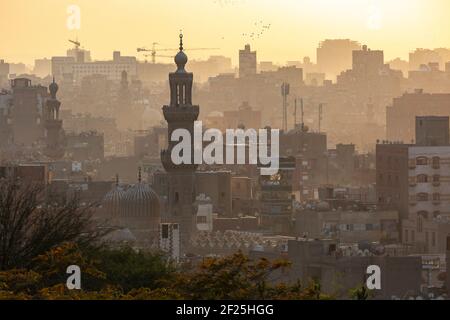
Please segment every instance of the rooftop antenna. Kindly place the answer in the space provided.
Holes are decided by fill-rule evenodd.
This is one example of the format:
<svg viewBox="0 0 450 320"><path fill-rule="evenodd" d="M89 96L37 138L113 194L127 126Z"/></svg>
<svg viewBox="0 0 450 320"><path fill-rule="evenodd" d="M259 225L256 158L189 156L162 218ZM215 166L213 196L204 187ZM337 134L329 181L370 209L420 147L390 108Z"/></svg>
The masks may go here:
<svg viewBox="0 0 450 320"><path fill-rule="evenodd" d="M287 105L288 107L287 96L288 96L290 91L290 87L289 83L287 83L283 82L281 86L281 92L283 99L283 121L282 125L283 131L287 132Z"/></svg>

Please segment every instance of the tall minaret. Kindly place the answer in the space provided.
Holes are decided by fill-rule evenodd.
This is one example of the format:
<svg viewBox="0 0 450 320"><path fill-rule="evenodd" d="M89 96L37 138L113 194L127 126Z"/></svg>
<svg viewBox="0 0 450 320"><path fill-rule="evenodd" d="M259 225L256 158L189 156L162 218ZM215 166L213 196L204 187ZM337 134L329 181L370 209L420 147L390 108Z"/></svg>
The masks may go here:
<svg viewBox="0 0 450 320"><path fill-rule="evenodd" d="M197 210L195 203L196 198L195 177L195 172L198 166L194 164L187 164L176 165L172 162L171 155L172 149L179 142L171 142L170 139L173 131L179 128L187 129L191 134L192 140L194 136L194 123L197 119L199 114L199 105L192 105L192 94L193 74L186 71L185 66L188 60L186 55L183 50L183 35L180 33L180 44L179 51L174 59L177 66L177 70L169 74L170 92L170 105L163 106L163 113L168 125L168 149L161 152L161 157L162 163L168 175L169 188L168 193L168 211L167 222L178 223L180 228L181 254L188 253L191 235L196 231L195 217ZM192 159L191 163L193 163L194 144L192 143Z"/></svg>
<svg viewBox="0 0 450 320"><path fill-rule="evenodd" d="M59 110L61 103L57 100L56 95L59 88L55 81L54 77L52 82L49 87L50 97L51 98L47 99L45 112L44 116L46 133L46 144L45 153L49 158L56 159L63 157L64 153L64 148L62 144L62 137L63 133L62 126L62 120L59 119Z"/></svg>

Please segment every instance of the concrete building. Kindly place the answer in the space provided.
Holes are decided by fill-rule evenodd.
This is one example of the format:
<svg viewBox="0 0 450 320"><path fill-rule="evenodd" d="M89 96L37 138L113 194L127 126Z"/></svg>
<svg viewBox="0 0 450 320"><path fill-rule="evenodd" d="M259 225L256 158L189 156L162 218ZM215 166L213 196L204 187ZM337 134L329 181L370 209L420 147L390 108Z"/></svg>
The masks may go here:
<svg viewBox="0 0 450 320"><path fill-rule="evenodd" d="M49 171L47 165L35 164L19 164L21 165L0 166L0 178L17 180L16 179L30 183L37 183L42 185L46 185L49 180Z"/></svg>
<svg viewBox="0 0 450 320"><path fill-rule="evenodd" d="M10 67L8 63L7 64L4 60L0 60L0 89L6 87L7 83L8 85L8 80L10 71Z"/></svg>
<svg viewBox="0 0 450 320"><path fill-rule="evenodd" d="M293 220L293 179L295 168L295 158L291 157L286 157L284 158L280 158L279 168L278 173L271 176L260 175L260 199L261 203L260 220L260 224L262 228L269 230L274 233L285 234L292 232Z"/></svg>
<svg viewBox="0 0 450 320"><path fill-rule="evenodd" d="M415 137L415 121L417 116L450 116L450 94L435 94L425 93L421 90L417 90L413 93L406 93L401 96L402 97L394 98L392 106L388 106L386 110L386 132L387 140L392 141L402 141L405 143L411 143Z"/></svg>
<svg viewBox="0 0 450 320"><path fill-rule="evenodd" d="M51 75L52 67L52 60L50 59L44 58L42 59L35 59L33 73L38 76L42 78Z"/></svg>
<svg viewBox="0 0 450 320"><path fill-rule="evenodd" d="M243 50L239 50L239 77L242 78L253 75L257 73L257 56L256 51L251 51L251 47L248 43Z"/></svg>
<svg viewBox="0 0 450 320"><path fill-rule="evenodd" d="M383 51L379 50L370 50L365 44L361 50L354 50L352 53L352 70L357 74L359 78L365 78L374 77L378 76L380 72L384 66L384 55Z"/></svg>
<svg viewBox="0 0 450 320"><path fill-rule="evenodd" d="M241 176L231 176L232 198L232 209L233 215L253 215L257 211L258 203L255 197L254 187L254 182L251 177Z"/></svg>
<svg viewBox="0 0 450 320"><path fill-rule="evenodd" d="M52 75L57 79L71 79L78 84L84 77L92 75L104 75L109 80L119 82L122 78L122 72L126 71L129 77L134 78L137 76L137 61L135 57L121 56L120 51L113 51L113 59L109 61L92 61L94 62L78 61L73 56L63 57L52 57Z"/></svg>
<svg viewBox="0 0 450 320"><path fill-rule="evenodd" d="M442 146L449 145L449 116L420 116L416 118L416 145L425 146Z"/></svg>
<svg viewBox="0 0 450 320"><path fill-rule="evenodd" d="M197 230L204 231L208 232L213 231L213 219L218 215L213 212L213 205L211 199L203 194L200 194L196 200L197 207L196 222Z"/></svg>
<svg viewBox="0 0 450 320"><path fill-rule="evenodd" d="M430 63L437 63L438 68L444 68L445 64L450 60L450 50L445 48L430 50L432 49L428 49L419 48L414 51L409 53L409 70L418 70L421 65L427 65Z"/></svg>
<svg viewBox="0 0 450 320"><path fill-rule="evenodd" d="M255 110L251 107L247 101L244 101L238 108L237 110L228 111L224 111L223 115L224 113L225 128L237 128L241 127L250 128L257 130L261 128L262 122L261 110Z"/></svg>
<svg viewBox="0 0 450 320"><path fill-rule="evenodd" d="M436 93L448 93L448 87L450 83L450 79L448 69L447 67L445 71L439 69L439 63L433 63L431 62L427 64L423 64L416 70L412 70L408 72L408 89L422 88L425 92Z"/></svg>
<svg viewBox="0 0 450 320"><path fill-rule="evenodd" d="M341 210L333 211L316 209L318 210L305 210L296 214L296 235L310 238L319 239L324 238L337 240L342 243L350 243L379 242L384 244L397 243L400 239L399 235L400 219L397 211L347 211Z"/></svg>
<svg viewBox="0 0 450 320"><path fill-rule="evenodd" d="M390 299L394 296L401 297L408 295L415 295L420 294L422 261L421 257L402 257L376 256L368 254L347 253L347 248L340 248L335 241L303 239L288 241L288 257L293 263L290 276L292 280L298 279L303 283L308 283L312 278L320 283L322 292L334 294L339 298L348 298L348 290L352 289L365 284L367 277L367 268L370 264L379 266L381 271L381 290L372 291L373 299Z"/></svg>
<svg viewBox="0 0 450 320"><path fill-rule="evenodd" d="M443 253L445 249L445 239L450 232L448 221L450 214L449 210L450 192L450 180L447 176L450 154L450 146L415 145L395 144L382 144L377 146L377 197L380 205L398 209L402 220L402 242L414 247L417 252Z"/></svg>
<svg viewBox="0 0 450 320"><path fill-rule="evenodd" d="M95 160L103 160L105 151L104 150L104 134L94 131L89 131L87 132L75 133L71 132L66 134L65 138L66 142L66 148L67 154L71 159L76 160L88 160L86 159Z"/></svg>
<svg viewBox="0 0 450 320"><path fill-rule="evenodd" d="M358 42L347 39L328 39L323 41L322 41L316 51L317 57L317 66L321 73L325 73L331 78L333 78L341 73L341 72L351 68L352 64L352 52L355 50L360 50L361 46Z"/></svg>
<svg viewBox="0 0 450 320"><path fill-rule="evenodd" d="M49 95L46 87L40 86L33 86L28 78L17 78L12 80L11 79L12 97L12 106L10 116L10 121L13 134L14 143L18 145L30 146L35 143L44 138L45 131L44 126L43 110L45 109L45 102Z"/></svg>
<svg viewBox="0 0 450 320"><path fill-rule="evenodd" d="M203 194L210 198L213 206L213 212L219 214L219 216L231 217L235 215L232 209L232 200L231 177L231 171L200 171L196 173L196 186L198 194Z"/></svg>

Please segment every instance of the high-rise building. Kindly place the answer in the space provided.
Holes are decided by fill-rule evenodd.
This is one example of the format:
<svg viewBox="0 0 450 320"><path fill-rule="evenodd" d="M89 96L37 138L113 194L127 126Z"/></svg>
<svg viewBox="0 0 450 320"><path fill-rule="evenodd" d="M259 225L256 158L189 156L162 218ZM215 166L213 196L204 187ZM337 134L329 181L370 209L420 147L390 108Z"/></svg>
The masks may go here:
<svg viewBox="0 0 450 320"><path fill-rule="evenodd" d="M442 146L449 145L449 116L420 116L416 118L416 144L423 146Z"/></svg>
<svg viewBox="0 0 450 320"><path fill-rule="evenodd" d="M36 75L43 78L51 74L52 62L52 60L50 59L45 58L41 59L35 59L34 67L33 72Z"/></svg>
<svg viewBox="0 0 450 320"><path fill-rule="evenodd" d="M24 78L17 78L11 81L12 95L12 106L10 118L13 133L14 143L17 145L25 145L29 146L36 142L44 137L44 129L42 115L42 111L45 107L45 100L48 96L47 88L39 85L37 86L33 86L30 79Z"/></svg>
<svg viewBox="0 0 450 320"><path fill-rule="evenodd" d="M278 160L280 161L278 173L270 176L260 175L260 198L261 204L260 221L260 225L264 228L276 233L289 233L293 225L293 185L292 185L295 168L295 158L291 157L283 157Z"/></svg>
<svg viewBox="0 0 450 320"><path fill-rule="evenodd" d="M6 62L4 60L0 60L0 88L4 87L7 83L10 70L10 67L8 63L4 63Z"/></svg>
<svg viewBox="0 0 450 320"><path fill-rule="evenodd" d="M185 66L189 60L183 50L183 35L180 33L180 44L179 51L175 57L175 62L177 66L177 70L169 74L170 94L170 104L163 107L163 113L168 125L168 135L169 139L168 148L161 152L161 161L168 175L168 183L169 187L167 203L168 209L167 218L170 223L179 223L181 253L184 254L189 250L191 236L196 231L195 222L196 209L195 206L196 197L195 178L195 172L197 168L193 160L194 156L192 151L190 164L175 164L171 156L172 150L177 143L176 141L171 141L170 137L175 130L182 129L189 131L191 137L193 137L194 123L197 119L199 114L199 105L192 105L192 96L193 74L186 71ZM191 150L194 151L194 145L192 140L191 145Z"/></svg>
<svg viewBox="0 0 450 320"><path fill-rule="evenodd" d="M387 139L391 141L402 141L409 144L415 137L414 128L415 130L415 118L418 116L450 116L450 94L436 94L424 93L423 90L417 90L413 93L406 93L400 97L394 98L392 106L388 106L386 110L386 131Z"/></svg>
<svg viewBox="0 0 450 320"><path fill-rule="evenodd" d="M361 50L354 50L352 53L352 70L360 77L370 77L379 76L380 71L384 68L384 54L382 50L370 50L365 44Z"/></svg>
<svg viewBox="0 0 450 320"><path fill-rule="evenodd" d="M358 42L347 39L328 39L323 41L322 41L317 49L317 66L320 72L325 73L330 76L337 76L343 71L350 69L352 65L352 52L355 50L360 50L362 46Z"/></svg>
<svg viewBox="0 0 450 320"><path fill-rule="evenodd" d="M444 68L446 62L450 61L450 49L441 48L432 50L428 49L419 48L414 51L409 53L409 70L414 71L412 70L417 70L423 65L427 65L430 63L437 63L438 68Z"/></svg>
<svg viewBox="0 0 450 320"><path fill-rule="evenodd" d="M445 251L445 238L450 230L450 225L445 222L449 219L448 204L450 200L450 187L446 177L449 167L446 159L450 159L450 146L413 145L384 143L376 146L377 174L376 186L379 205L398 210L401 218L401 237L404 244L411 246L416 250L434 253L441 253Z"/></svg>
<svg viewBox="0 0 450 320"><path fill-rule="evenodd" d="M251 48L249 44L246 44L244 50L239 50L239 77L241 78L256 74L257 72L257 56L256 51L251 51Z"/></svg>
<svg viewBox="0 0 450 320"><path fill-rule="evenodd" d="M72 56L60 57L52 57L52 75L59 79L70 78L79 83L84 77L91 75L102 75L106 76L108 80L116 81L119 82L122 78L122 73L123 71L127 72L128 76L133 77L137 76L137 61L135 57L127 56L122 56L119 51L113 52L113 60L107 61L98 61L88 62L84 60L76 59Z"/></svg>

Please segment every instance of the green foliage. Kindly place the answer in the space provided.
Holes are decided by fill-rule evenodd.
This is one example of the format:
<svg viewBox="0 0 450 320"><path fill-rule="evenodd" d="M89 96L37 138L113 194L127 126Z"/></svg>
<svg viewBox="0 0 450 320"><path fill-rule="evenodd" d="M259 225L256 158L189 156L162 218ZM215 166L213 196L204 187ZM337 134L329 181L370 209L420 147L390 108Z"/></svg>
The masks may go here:
<svg viewBox="0 0 450 320"><path fill-rule="evenodd" d="M130 248L112 249L103 248L83 252L75 243L64 243L33 259L33 269L14 269L0 272L0 299L72 299L77 300L120 299L124 300L205 299L217 300L236 299L244 300L253 299L326 299L331 298L321 293L320 285L314 282L303 288L299 282L292 285L272 282L274 273L281 272L291 265L285 260L271 261L264 259L251 260L241 252L227 257L206 259L196 267L182 271L167 263L165 257L159 253L137 252ZM82 273L82 290L68 290L64 284L67 278L66 267L73 264L80 266Z"/></svg>
<svg viewBox="0 0 450 320"><path fill-rule="evenodd" d="M360 285L355 288L350 290L349 295L351 299L356 300L368 300L370 297L370 292L366 287L365 285Z"/></svg>
<svg viewBox="0 0 450 320"><path fill-rule="evenodd" d="M167 284L167 287L178 292L185 299L204 299L221 300L234 299L238 300L263 299L321 299L326 297L320 294L320 286L312 282L309 287L303 288L298 282L294 285L280 284L276 284L271 280L271 276L276 272L281 272L285 269L290 267L290 263L285 260L270 261L263 258L256 260L252 260L239 251L237 254L222 258L209 258L204 260L197 268L190 272L181 273L177 273L173 282Z"/></svg>
<svg viewBox="0 0 450 320"><path fill-rule="evenodd" d="M118 286L125 292L138 288L156 289L161 281L169 279L175 269L171 264L167 263L165 258L161 253L138 252L129 247L112 250L108 249L96 250L92 253L98 261L98 268L107 275L103 284Z"/></svg>

